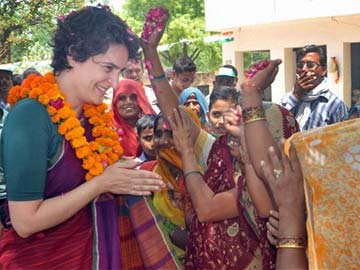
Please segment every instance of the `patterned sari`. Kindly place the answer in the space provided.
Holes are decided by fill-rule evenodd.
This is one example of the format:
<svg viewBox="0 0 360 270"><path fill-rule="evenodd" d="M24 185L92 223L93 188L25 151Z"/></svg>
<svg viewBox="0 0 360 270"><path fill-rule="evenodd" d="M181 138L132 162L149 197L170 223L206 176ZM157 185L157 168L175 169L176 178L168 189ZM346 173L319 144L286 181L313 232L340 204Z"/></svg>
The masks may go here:
<svg viewBox="0 0 360 270"><path fill-rule="evenodd" d="M359 223L360 203L360 138L359 134L360 128L360 119L355 119L295 134L290 140L294 145L302 167L307 211L307 224L309 269L329 269L340 270L344 269L351 270L360 269L360 227Z"/></svg>
<svg viewBox="0 0 360 270"><path fill-rule="evenodd" d="M230 190L236 187L238 190L238 206L239 216L235 218L231 218L220 221L212 222L200 222L196 216L193 217L186 253L185 268L188 269L275 269L275 263L274 253L266 239L266 229L265 224L266 220L259 217L256 212L255 208L246 188L244 171L234 169L232 158L230 153L230 149L227 144L227 134L219 138L213 146L209 155L208 164L208 168L204 176L204 180L214 193L219 193ZM287 110L275 104L269 103L263 103L267 118L274 138L278 141L283 137L287 138L292 134L298 130L297 123Z"/></svg>
<svg viewBox="0 0 360 270"><path fill-rule="evenodd" d="M185 187L182 172L182 165L180 156L174 149L167 149L159 153L156 161L151 161L143 164L140 168L158 173L169 186L151 196L146 197L130 196L126 196L126 200L133 229L140 250L143 263L143 269L183 269L185 251L173 244L170 238L170 234L175 226L185 228L185 211L192 211L190 202ZM195 145L196 153L202 171L205 169L204 165L211 147L214 141L213 137L201 130ZM180 170L178 177L174 177L167 166L167 161ZM182 205L184 206L175 208L173 194L181 196L181 203L176 205ZM191 113L193 117L196 114Z"/></svg>

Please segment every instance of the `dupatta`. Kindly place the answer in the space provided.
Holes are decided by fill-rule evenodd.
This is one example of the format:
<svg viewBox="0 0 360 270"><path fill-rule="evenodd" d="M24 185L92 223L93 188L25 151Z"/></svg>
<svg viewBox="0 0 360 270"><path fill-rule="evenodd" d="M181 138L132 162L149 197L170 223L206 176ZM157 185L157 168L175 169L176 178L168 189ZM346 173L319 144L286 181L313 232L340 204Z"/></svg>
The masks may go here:
<svg viewBox="0 0 360 270"><path fill-rule="evenodd" d="M113 123L116 128L120 138L122 146L124 150L124 156L129 156L136 157L138 153L139 149L139 143L138 145L136 130L130 125L126 121L119 113L116 106L118 99L121 94L137 94L137 102L142 114L155 114L155 113L146 96L143 88L141 84L135 81L126 79L120 81L118 88L114 90L113 95L111 107L111 111L113 115Z"/></svg>

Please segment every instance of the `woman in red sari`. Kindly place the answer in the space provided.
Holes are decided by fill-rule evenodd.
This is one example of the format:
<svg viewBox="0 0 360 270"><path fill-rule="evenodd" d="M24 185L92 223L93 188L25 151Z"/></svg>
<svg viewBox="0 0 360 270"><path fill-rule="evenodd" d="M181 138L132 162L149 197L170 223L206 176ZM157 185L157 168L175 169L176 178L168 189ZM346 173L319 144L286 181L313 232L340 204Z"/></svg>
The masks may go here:
<svg viewBox="0 0 360 270"><path fill-rule="evenodd" d="M267 240L265 222L273 205L264 184L256 175L248 158L240 119L241 110L239 106L237 111L230 108L224 115L227 132L214 143L209 154L207 171L202 175L196 168L196 161L189 131L194 127L182 110L175 111L170 123L173 129L175 145L182 156L184 174L188 191L196 214L192 220L187 248L185 264L186 269L274 269L275 265L274 253ZM276 141L283 137L288 137L298 130L296 123L288 111L275 104L269 103L263 103L263 107L270 124L270 129Z"/></svg>
<svg viewBox="0 0 360 270"><path fill-rule="evenodd" d="M141 84L133 80L128 79L120 80L119 87L114 90L111 108L113 115L113 123L116 128L124 150L124 156L137 157L139 153L139 144L137 139L136 126L137 121L143 114L155 114L155 113L146 96Z"/></svg>

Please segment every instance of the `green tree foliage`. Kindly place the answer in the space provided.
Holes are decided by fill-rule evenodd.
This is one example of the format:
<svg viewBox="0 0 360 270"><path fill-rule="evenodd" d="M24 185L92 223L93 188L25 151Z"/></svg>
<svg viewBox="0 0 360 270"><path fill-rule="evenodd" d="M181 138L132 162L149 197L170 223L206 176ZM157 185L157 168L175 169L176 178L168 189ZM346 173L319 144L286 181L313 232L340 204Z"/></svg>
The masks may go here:
<svg viewBox="0 0 360 270"><path fill-rule="evenodd" d="M51 55L51 50L48 44L51 38L51 33L55 26L57 16L68 13L71 9L76 9L83 6L85 1L81 0L0 0L0 63L4 63L28 60L34 60L49 59Z"/></svg>
<svg viewBox="0 0 360 270"><path fill-rule="evenodd" d="M173 66L173 60L183 56L185 51L189 56L196 52L200 52L199 56L195 60L199 71L215 71L221 64L221 43L204 43L203 38L212 34L205 31L204 0L127 0L122 8L124 8L122 16L137 35L141 33L144 20L144 15L151 7L158 6L163 6L169 9L170 15L170 19L161 44L165 44L169 45L163 53L168 57L162 57L163 63L167 66ZM183 46L185 42L188 46Z"/></svg>
<svg viewBox="0 0 360 270"><path fill-rule="evenodd" d="M251 52L245 52L243 53L244 61L244 69L246 70L250 68L250 66L254 64L259 61L264 60L269 60L270 58L270 52L268 51L253 51Z"/></svg>

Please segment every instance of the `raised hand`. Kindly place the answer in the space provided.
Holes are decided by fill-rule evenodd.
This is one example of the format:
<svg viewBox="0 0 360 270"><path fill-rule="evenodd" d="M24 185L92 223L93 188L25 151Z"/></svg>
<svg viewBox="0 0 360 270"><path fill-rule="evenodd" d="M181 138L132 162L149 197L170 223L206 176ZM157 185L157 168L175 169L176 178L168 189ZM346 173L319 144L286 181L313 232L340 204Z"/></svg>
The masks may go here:
<svg viewBox="0 0 360 270"><path fill-rule="evenodd" d="M238 138L242 138L240 137L243 136L243 132L241 131L242 121L242 111L240 105L238 105L235 110L231 108L223 113L224 127L227 133L229 133L233 136Z"/></svg>
<svg viewBox="0 0 360 270"><path fill-rule="evenodd" d="M296 75L296 80L295 82L293 94L298 98L300 98L304 93L304 92L308 91L312 89L317 85L316 83L318 80L319 79L314 72L305 70L298 73Z"/></svg>
<svg viewBox="0 0 360 270"><path fill-rule="evenodd" d="M169 14L167 9L160 7L154 7L149 10L145 16L145 22L143 27L143 31L141 35L141 41L143 49L152 48L156 48L158 45L164 32L166 24L169 18Z"/></svg>
<svg viewBox="0 0 360 270"><path fill-rule="evenodd" d="M171 127L173 134L173 138L175 146L179 153L183 154L188 151L194 151L194 140L192 136L192 130L195 125L190 117L183 107L179 106L179 107L173 110L173 114L169 118L169 123Z"/></svg>
<svg viewBox="0 0 360 270"><path fill-rule="evenodd" d="M287 209L294 209L295 211L299 209L304 210L304 194L303 179L300 162L299 161L294 147L292 145L290 151L290 161L283 151L281 151L281 158L278 157L273 147L270 147L269 152L269 158L271 162L268 164L263 161L261 162L261 166L268 185L270 188L275 202L278 208L279 209L283 207ZM283 142L280 148L283 149Z"/></svg>
<svg viewBox="0 0 360 270"><path fill-rule="evenodd" d="M254 70L251 75L246 79L245 79L241 85L241 88L243 91L252 90L256 89L259 93L259 94L271 84L274 80L278 71L278 66L283 62L279 59L276 60L268 60L268 64L266 65L260 66L264 68L262 69L258 68L256 71Z"/></svg>

